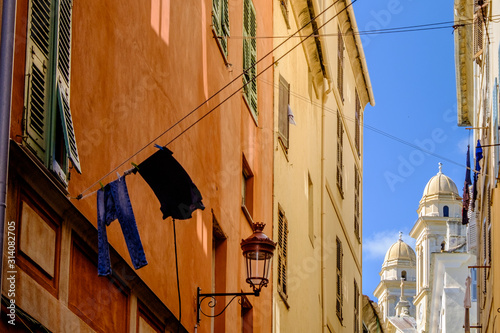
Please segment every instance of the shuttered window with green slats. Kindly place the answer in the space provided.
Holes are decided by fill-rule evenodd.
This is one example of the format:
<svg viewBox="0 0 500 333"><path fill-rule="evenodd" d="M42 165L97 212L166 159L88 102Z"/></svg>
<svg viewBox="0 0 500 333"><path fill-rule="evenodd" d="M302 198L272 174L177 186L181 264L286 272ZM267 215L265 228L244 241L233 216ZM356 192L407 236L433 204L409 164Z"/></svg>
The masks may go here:
<svg viewBox="0 0 500 333"><path fill-rule="evenodd" d="M244 74L243 78L244 88L244 96L251 111L256 121L258 117L257 98L256 61L257 57L256 36L256 12L252 0L244 0L243 27L243 62Z"/></svg>
<svg viewBox="0 0 500 333"><path fill-rule="evenodd" d="M29 0L27 45L25 109L24 133L25 143L50 170L55 173L62 182L67 184L69 177L70 161L75 169L80 173L80 163L71 113L70 104L71 26L72 10L72 0Z"/></svg>
<svg viewBox="0 0 500 333"><path fill-rule="evenodd" d="M231 36L230 35L229 20L229 15L228 0L213 0L212 7L212 25L214 32L219 44L221 49L226 57L228 53L228 42L227 37Z"/></svg>

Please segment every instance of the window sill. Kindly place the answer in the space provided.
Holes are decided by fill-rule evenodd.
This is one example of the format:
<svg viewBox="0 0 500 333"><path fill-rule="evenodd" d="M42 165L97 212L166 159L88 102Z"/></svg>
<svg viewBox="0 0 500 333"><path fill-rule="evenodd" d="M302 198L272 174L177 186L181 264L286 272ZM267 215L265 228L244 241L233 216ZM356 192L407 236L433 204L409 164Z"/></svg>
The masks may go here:
<svg viewBox="0 0 500 333"><path fill-rule="evenodd" d="M253 112L247 99L247 98L246 94L242 91L242 95L243 99L248 111L251 115L253 120L254 120L255 126L259 127L258 126L258 116Z"/></svg>
<svg viewBox="0 0 500 333"><path fill-rule="evenodd" d="M247 220L250 225L251 226L252 226L254 222L253 223L253 219L250 213L245 205L242 205L241 208Z"/></svg>
<svg viewBox="0 0 500 333"><path fill-rule="evenodd" d="M288 162L289 162L288 153L288 148L286 147L280 134L278 134L278 140L281 147L284 155L287 161Z"/></svg>
<svg viewBox="0 0 500 333"><path fill-rule="evenodd" d="M220 38L218 37L224 37L222 36L218 36L212 24L211 28L213 36L214 39L216 43L223 58L224 63L226 67L229 65L228 56L226 52L224 50L220 41Z"/></svg>
<svg viewBox="0 0 500 333"><path fill-rule="evenodd" d="M282 290L278 288L278 293L280 296L287 309L291 308L290 307L290 306L287 300L288 298L288 297L285 293L284 294Z"/></svg>

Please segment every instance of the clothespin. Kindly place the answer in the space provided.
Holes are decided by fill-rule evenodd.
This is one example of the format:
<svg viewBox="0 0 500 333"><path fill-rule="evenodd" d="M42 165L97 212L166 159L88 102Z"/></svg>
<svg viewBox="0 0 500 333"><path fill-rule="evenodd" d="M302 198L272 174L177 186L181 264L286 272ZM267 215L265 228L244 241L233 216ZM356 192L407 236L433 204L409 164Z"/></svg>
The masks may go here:
<svg viewBox="0 0 500 333"><path fill-rule="evenodd" d="M157 144L155 144L155 148L162 150L164 149L164 147Z"/></svg>
<svg viewBox="0 0 500 333"><path fill-rule="evenodd" d="M139 170L138 165L133 162L131 164L138 172Z"/></svg>
<svg viewBox="0 0 500 333"><path fill-rule="evenodd" d="M100 187L101 185L101 190L104 190L104 186L101 181L99 181Z"/></svg>
<svg viewBox="0 0 500 333"><path fill-rule="evenodd" d="M121 177L118 171L116 172L118 179L119 180L120 180L120 176Z"/></svg>

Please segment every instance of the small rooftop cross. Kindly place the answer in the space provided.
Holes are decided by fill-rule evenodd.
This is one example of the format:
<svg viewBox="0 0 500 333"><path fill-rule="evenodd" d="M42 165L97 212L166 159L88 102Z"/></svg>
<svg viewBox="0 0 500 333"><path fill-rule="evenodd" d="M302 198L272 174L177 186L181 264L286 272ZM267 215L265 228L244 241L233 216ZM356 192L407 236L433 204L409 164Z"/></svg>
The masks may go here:
<svg viewBox="0 0 500 333"><path fill-rule="evenodd" d="M403 232L401 230L399 233L399 240L402 241Z"/></svg>

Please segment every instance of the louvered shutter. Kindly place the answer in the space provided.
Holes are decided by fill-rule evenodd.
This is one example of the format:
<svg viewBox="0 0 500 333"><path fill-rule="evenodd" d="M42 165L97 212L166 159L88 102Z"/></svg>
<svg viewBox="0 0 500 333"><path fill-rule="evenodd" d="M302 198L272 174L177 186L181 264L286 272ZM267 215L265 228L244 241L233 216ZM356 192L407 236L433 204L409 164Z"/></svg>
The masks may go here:
<svg viewBox="0 0 500 333"><path fill-rule="evenodd" d="M278 277L278 286L285 298L287 294L287 238L288 230L287 221L283 211L279 210L278 215Z"/></svg>
<svg viewBox="0 0 500 333"><path fill-rule="evenodd" d="M483 19L484 21L483 14L484 2L476 0L474 2L474 57L477 57L482 54L483 48Z"/></svg>
<svg viewBox="0 0 500 333"><path fill-rule="evenodd" d="M360 120L361 112L361 104L359 99L359 95L356 89L355 96L355 144L358 155L359 157L360 153L361 144L360 140L361 124Z"/></svg>
<svg viewBox="0 0 500 333"><path fill-rule="evenodd" d="M223 37L220 41L225 54L227 55L228 50L227 47L227 42L228 44L227 38L230 34L229 21L229 17L228 0L221 0L222 7L221 14L221 32Z"/></svg>
<svg viewBox="0 0 500 333"><path fill-rule="evenodd" d="M58 9L58 29L57 52L57 71L56 75L57 89L57 102L58 116L60 117L63 131L67 155L72 162L76 170L81 173L80 163L71 113L70 106L70 82L71 48L71 33L72 11L72 0L60 0Z"/></svg>
<svg viewBox="0 0 500 333"><path fill-rule="evenodd" d="M342 101L344 100L343 89L343 81L344 49L344 45L340 28L339 26L338 31L339 31L338 38L338 61L337 68L337 84L339 93Z"/></svg>
<svg viewBox="0 0 500 333"><path fill-rule="evenodd" d="M279 88L279 104L278 109L279 107L278 118L279 116L278 122L279 126L278 130L283 143L286 148L290 147L289 146L289 123L288 114L289 96L290 96L289 92L290 86L288 82L280 75Z"/></svg>
<svg viewBox="0 0 500 333"><path fill-rule="evenodd" d="M337 254L336 252L337 258L336 257L337 263L336 262L337 269L337 280L336 282L337 286L336 309L337 315L341 321L342 319L342 304L343 302L342 297L343 299L342 292L342 271L343 267L342 266L343 254L342 245L339 239L337 239Z"/></svg>
<svg viewBox="0 0 500 333"><path fill-rule="evenodd" d="M342 193L343 190L343 131L344 133L341 117L339 111L337 113L337 136L338 134L337 143L337 184Z"/></svg>
<svg viewBox="0 0 500 333"><path fill-rule="evenodd" d="M221 23L220 19L221 15L221 6L224 0L213 0L212 5L212 24L217 36L221 36L222 34Z"/></svg>
<svg viewBox="0 0 500 333"><path fill-rule="evenodd" d="M50 13L51 9L51 4L49 0L32 0L29 5L27 47L28 52L27 56L26 109L26 122L25 126L26 142L29 147L44 161L46 157L48 135L48 127L50 118L48 114L49 90L50 79L48 74L50 41L51 19Z"/></svg>
<svg viewBox="0 0 500 333"><path fill-rule="evenodd" d="M243 46L243 64L245 72L243 79L245 85L244 90L250 108L256 117L258 116L257 103L257 91L256 70L256 39L253 37L256 37L256 14L254 6L251 0L244 0L243 35L244 39Z"/></svg>

